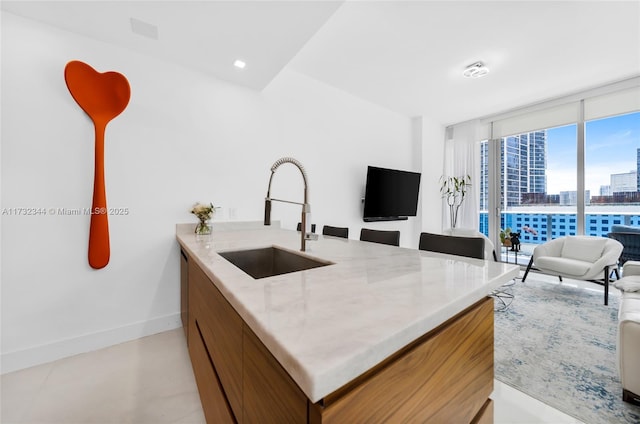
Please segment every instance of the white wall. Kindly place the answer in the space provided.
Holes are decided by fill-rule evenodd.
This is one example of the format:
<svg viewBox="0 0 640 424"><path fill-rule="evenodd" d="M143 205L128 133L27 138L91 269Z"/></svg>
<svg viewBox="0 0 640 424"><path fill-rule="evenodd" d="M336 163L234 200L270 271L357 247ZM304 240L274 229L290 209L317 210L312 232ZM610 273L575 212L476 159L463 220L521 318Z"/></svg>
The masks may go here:
<svg viewBox="0 0 640 424"><path fill-rule="evenodd" d="M179 326L179 262L173 227L179 222L196 222L188 212L195 201L211 201L222 207L217 219L261 220L270 167L277 158L290 154L307 166L314 223L350 226L351 238L358 238L360 228L401 229L403 246L415 246L418 236L412 232L416 218L398 222L362 223L361 215L367 164L411 170L414 166L411 120L286 69L261 93L235 86L200 73L3 12L2 17L1 113L2 207L5 212L11 208L89 208L93 184L93 126L69 94L62 74L67 61L82 60L100 71L116 70L127 77L133 90L129 106L106 129L106 181L108 206L129 209L127 216L110 216L111 260L106 269L92 270L86 261L89 217L51 214L31 216L2 215L1 286L2 373ZM302 198L301 179L292 165L282 165L274 180L273 196ZM300 218L296 206L275 204L272 216L291 229Z"/></svg>
<svg viewBox="0 0 640 424"><path fill-rule="evenodd" d="M439 189L439 181L444 172L444 149L445 127L441 124L428 117L413 118L414 126L419 128L419 143L422 149L421 153L422 167L421 210L420 221L421 219L421 231L436 233L441 233L443 229L442 217L443 205L443 201Z"/></svg>

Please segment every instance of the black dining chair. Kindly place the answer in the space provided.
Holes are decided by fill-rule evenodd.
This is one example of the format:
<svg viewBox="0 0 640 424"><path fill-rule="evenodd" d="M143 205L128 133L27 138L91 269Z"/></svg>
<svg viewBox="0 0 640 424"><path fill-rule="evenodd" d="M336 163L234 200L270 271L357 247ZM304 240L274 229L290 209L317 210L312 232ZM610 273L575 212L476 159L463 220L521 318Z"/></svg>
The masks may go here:
<svg viewBox="0 0 640 424"><path fill-rule="evenodd" d="M420 233L419 248L421 250L449 254L478 259L487 259L488 254L485 250L485 242L489 246L494 246L485 236L480 233L476 236L455 235L444 235L429 233ZM514 294L512 290L515 280L511 280L500 287L493 290L490 294L496 301L494 305L494 310L500 312L507 310L514 300ZM491 249L494 262L498 262L495 249Z"/></svg>
<svg viewBox="0 0 640 424"><path fill-rule="evenodd" d="M362 228L360 235L360 240L363 241L371 242L390 245L395 246L399 246L400 231L377 230Z"/></svg>
<svg viewBox="0 0 640 424"><path fill-rule="evenodd" d="M311 224L311 232L314 233L315 233L316 228L316 224ZM301 222L298 222L297 227L297 231L301 231Z"/></svg>
<svg viewBox="0 0 640 424"><path fill-rule="evenodd" d="M348 238L349 228L347 227L337 227L326 225L323 226L322 234L325 235L344 238Z"/></svg>
<svg viewBox="0 0 640 424"><path fill-rule="evenodd" d="M640 231L638 232L611 232L607 234L608 237L617 240L624 246L619 260L619 265L624 265L624 263L630 260L633 261L640 261ZM619 270L615 269L616 273Z"/></svg>
<svg viewBox="0 0 640 424"><path fill-rule="evenodd" d="M453 236L436 234L424 232L420 234L419 245L419 250L430 251L440 253L462 256L471 258L484 259L485 250L484 243L484 239L479 237L473 237Z"/></svg>

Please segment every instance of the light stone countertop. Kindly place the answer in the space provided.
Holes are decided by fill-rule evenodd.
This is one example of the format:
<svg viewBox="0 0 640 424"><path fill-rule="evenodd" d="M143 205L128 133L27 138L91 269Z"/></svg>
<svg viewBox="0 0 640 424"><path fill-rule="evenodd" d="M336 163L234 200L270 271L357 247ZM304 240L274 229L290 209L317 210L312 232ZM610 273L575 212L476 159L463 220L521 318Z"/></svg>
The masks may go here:
<svg viewBox="0 0 640 424"><path fill-rule="evenodd" d="M268 227L256 222L248 223L216 223L210 240L198 240L193 232L195 224L178 224L176 228L178 242L212 279L229 302L285 369L311 401L316 402L374 366L398 350L483 298L494 289L519 275L519 267L515 265L465 258L354 240L320 236L317 241L307 241L307 252L300 252L300 232L283 230L277 225ZM217 252L251 249L274 246L334 263L328 266L255 280L220 256Z"/></svg>

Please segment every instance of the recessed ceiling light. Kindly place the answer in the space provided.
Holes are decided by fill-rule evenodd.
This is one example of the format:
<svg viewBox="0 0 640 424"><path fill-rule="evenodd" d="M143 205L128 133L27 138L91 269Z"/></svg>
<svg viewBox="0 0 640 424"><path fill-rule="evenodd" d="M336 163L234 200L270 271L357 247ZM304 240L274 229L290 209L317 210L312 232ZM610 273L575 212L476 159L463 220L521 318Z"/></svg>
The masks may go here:
<svg viewBox="0 0 640 424"><path fill-rule="evenodd" d="M239 60L235 60L234 63L233 63L236 68L243 69L246 67L246 63L244 61L237 59Z"/></svg>
<svg viewBox="0 0 640 424"><path fill-rule="evenodd" d="M489 73L489 69L480 61L468 66L463 73L464 76L468 78L478 78L483 76Z"/></svg>

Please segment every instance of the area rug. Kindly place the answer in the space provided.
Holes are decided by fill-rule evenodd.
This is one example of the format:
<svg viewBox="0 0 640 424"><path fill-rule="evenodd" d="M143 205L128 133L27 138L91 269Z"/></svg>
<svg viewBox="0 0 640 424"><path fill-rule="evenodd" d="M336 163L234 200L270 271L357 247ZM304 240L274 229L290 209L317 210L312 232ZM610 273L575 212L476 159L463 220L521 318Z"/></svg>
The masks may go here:
<svg viewBox="0 0 640 424"><path fill-rule="evenodd" d="M622 388L619 380L616 361L617 316L619 297L616 289L611 287L608 307L603 305L603 292L573 287L567 284L550 283L530 276L524 284L519 279L513 287L514 301L507 310L495 313L495 378L563 412L589 424L616 423L640 424L640 407L636 407L622 401Z"/></svg>

